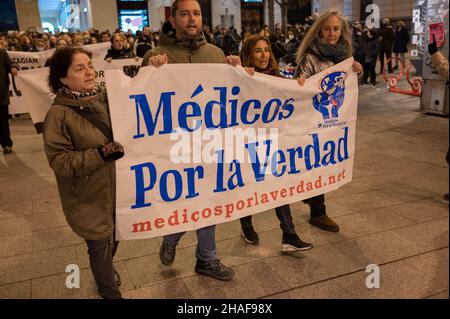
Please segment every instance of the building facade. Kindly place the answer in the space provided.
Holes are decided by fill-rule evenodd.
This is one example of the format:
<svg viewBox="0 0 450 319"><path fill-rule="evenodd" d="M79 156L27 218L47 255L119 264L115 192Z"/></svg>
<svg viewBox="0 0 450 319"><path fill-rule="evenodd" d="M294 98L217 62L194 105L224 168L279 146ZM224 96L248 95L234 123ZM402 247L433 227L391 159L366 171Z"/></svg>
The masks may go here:
<svg viewBox="0 0 450 319"><path fill-rule="evenodd" d="M79 8L78 19L75 15L73 29L85 29L93 27L99 30L108 30L112 31L120 27L125 30L128 25L149 25L153 31L159 30L161 25L170 15L171 0L64 0L54 0L62 3L66 6L72 5ZM300 5L297 1L289 2L288 13L288 23L293 24L303 21L305 17L314 13L320 13L333 8L342 11L349 21L364 20L371 12L365 10L372 4L377 6L381 18L389 17L395 20L411 21L415 0L311 0ZM244 27L251 32L261 29L263 25L269 24L267 0L199 0L204 16L204 24L213 27L221 25L228 27L232 26L239 31ZM39 28L45 20L55 24L60 24L63 17L67 12L61 12L63 7L60 3L60 17L47 17L45 13L39 13L39 0L14 0L15 2L19 30L23 31L32 26ZM275 3L274 10L274 17L275 23L281 23L281 8Z"/></svg>

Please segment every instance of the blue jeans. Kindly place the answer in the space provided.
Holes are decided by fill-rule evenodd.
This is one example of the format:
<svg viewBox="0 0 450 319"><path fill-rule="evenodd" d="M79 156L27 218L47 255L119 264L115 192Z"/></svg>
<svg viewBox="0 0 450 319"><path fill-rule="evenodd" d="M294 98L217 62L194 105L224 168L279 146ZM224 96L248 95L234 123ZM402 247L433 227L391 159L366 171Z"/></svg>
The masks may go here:
<svg viewBox="0 0 450 319"><path fill-rule="evenodd" d="M206 262L213 262L216 258L216 254L215 233L216 225L212 225L204 228L199 229L196 231L197 235L196 259ZM164 235L164 239L168 245L172 247L175 246L186 232L178 233L165 236Z"/></svg>

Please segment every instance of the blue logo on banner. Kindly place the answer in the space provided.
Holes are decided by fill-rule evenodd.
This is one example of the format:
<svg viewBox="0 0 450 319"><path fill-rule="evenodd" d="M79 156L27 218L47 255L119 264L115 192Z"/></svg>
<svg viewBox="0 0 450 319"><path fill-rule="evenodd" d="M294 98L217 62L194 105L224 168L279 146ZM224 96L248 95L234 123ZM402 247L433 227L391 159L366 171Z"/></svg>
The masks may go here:
<svg viewBox="0 0 450 319"><path fill-rule="evenodd" d="M322 114L324 121L331 119L329 118L337 119L339 116L338 112L344 101L345 95L345 80L346 72L335 72L330 74L323 78L320 85L323 92L317 95L313 98L313 102L314 108Z"/></svg>

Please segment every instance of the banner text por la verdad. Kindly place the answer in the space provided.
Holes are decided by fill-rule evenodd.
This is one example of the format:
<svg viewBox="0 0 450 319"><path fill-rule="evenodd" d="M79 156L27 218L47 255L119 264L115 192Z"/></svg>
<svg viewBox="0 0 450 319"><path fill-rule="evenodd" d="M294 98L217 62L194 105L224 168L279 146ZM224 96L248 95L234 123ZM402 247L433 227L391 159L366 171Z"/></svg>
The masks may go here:
<svg viewBox="0 0 450 319"><path fill-rule="evenodd" d="M113 69L106 71L106 82L115 139L125 146L126 157L117 162L117 206L118 236L123 239L148 238L181 231L196 229L228 221L331 191L351 181L353 160L357 98L356 75L351 73L351 59L309 79L303 89L295 81L260 75L249 77L242 68L235 68L225 65L167 65L157 69L152 67L141 68L137 76L131 80ZM219 132L224 136L227 131L253 129L278 129L277 137L248 138L239 146L244 149L246 160L236 159L224 160L227 154L235 151L236 146L228 141L223 144L210 142L196 146L203 151L208 148L215 161L199 164L172 161L171 151L180 141L170 139L175 134L186 134L192 138L201 130L213 134ZM235 203L232 215L230 211L230 197ZM184 222L174 223L175 215ZM193 219L186 216L200 216Z"/></svg>

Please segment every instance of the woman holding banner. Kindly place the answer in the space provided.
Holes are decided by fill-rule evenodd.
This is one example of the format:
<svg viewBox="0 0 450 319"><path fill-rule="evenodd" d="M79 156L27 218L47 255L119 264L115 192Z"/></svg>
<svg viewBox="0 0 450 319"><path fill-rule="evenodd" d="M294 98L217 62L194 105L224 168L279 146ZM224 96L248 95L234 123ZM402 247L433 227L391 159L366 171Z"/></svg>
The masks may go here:
<svg viewBox="0 0 450 319"><path fill-rule="evenodd" d="M49 87L56 96L44 122L44 146L48 161L55 174L60 197L67 222L75 233L86 240L90 264L98 289L99 295L106 299L117 299L122 297L118 287L120 283L120 277L113 267L112 261L118 245L114 239L115 219L115 161L124 155L123 147L117 142L113 141L109 112L106 95L99 90L95 81L96 76L91 61L91 53L80 47L69 47L56 50L50 61Z"/></svg>
<svg viewBox="0 0 450 319"><path fill-rule="evenodd" d="M332 66L352 57L352 36L348 24L340 13L336 11L327 11L318 18L305 37L297 53L297 67L295 76L302 87L306 79ZM310 206L311 211L310 224L326 231L335 232L339 232L339 226L330 218L326 214L325 195L319 195L303 201ZM361 73L362 67L360 63L355 61L352 68L354 72Z"/></svg>
<svg viewBox="0 0 450 319"><path fill-rule="evenodd" d="M242 65L247 68L247 72L253 73L254 71L268 75L280 77L279 69L268 39L260 35L255 35L247 38L244 43L241 52L241 57ZM283 232L281 250L285 252L301 251L310 249L314 246L309 243L303 242L297 234L293 222L289 205L283 205L275 209L278 218L280 222L280 226ZM252 215L240 219L242 231L242 236L246 242L256 245L260 242L258 235L254 229L252 223Z"/></svg>

